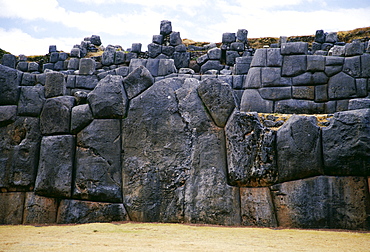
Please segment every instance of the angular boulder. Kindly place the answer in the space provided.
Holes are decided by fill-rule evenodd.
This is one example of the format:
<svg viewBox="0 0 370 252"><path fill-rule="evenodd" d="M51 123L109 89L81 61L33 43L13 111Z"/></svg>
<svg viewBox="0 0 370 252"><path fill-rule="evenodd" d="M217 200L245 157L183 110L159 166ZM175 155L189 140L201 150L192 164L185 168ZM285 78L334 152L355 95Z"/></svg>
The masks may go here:
<svg viewBox="0 0 370 252"><path fill-rule="evenodd" d="M19 91L18 87L21 84L22 72L19 71L9 67L2 65L0 65L0 105L15 105L18 103Z"/></svg>
<svg viewBox="0 0 370 252"><path fill-rule="evenodd" d="M138 95L148 88L154 83L154 79L153 77L147 68L141 65L131 72L127 77L123 79L123 84L127 93L127 99L131 99Z"/></svg>

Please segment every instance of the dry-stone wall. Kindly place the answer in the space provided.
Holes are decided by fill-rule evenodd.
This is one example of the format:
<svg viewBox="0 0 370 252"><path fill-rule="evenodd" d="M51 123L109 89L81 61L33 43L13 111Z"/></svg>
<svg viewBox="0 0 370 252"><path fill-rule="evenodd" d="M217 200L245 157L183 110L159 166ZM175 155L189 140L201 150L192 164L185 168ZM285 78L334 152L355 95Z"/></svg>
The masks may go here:
<svg viewBox="0 0 370 252"><path fill-rule="evenodd" d="M370 156L369 55L361 45L354 56L351 51L358 47L357 43L343 45L344 55L323 56L321 45L314 55L305 42L282 43L280 48L269 48L254 50L248 48L247 31L242 29L236 33L224 33L221 48L211 44L197 60L198 67L191 68L188 64L191 50L182 44L179 33L173 32L170 21L162 21L160 35L155 35L147 53L141 52L141 44L135 43L128 53L111 46L106 47L101 58L82 58L89 52L93 52L101 44L100 37L92 36L73 48L68 57L51 46L50 62L38 67L37 71L30 70L30 63L23 60L17 63L13 55L4 56L0 71L0 224L72 223L122 221L175 222L276 227L370 229L370 198L369 190ZM161 50L157 56L153 50Z"/></svg>

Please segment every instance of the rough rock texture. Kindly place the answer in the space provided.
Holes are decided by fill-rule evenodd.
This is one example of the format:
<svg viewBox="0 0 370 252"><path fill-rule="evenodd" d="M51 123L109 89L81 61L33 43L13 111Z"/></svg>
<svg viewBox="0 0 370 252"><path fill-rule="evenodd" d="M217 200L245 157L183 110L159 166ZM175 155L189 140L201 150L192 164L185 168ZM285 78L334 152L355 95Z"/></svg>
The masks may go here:
<svg viewBox="0 0 370 252"><path fill-rule="evenodd" d="M338 228L349 229L368 228L369 200L369 196L367 184L365 178L355 177L334 177L320 176L307 179L287 182L275 185L271 187L274 202L279 225L283 227L306 228Z"/></svg>
<svg viewBox="0 0 370 252"><path fill-rule="evenodd" d="M128 104L127 96L123 86L123 77L115 75L107 75L104 79L100 80L98 84L92 92L90 92L87 98L90 105L94 118L106 119L115 118L121 118L125 116Z"/></svg>
<svg viewBox="0 0 370 252"><path fill-rule="evenodd" d="M59 96L63 96L65 93L66 85L65 81L64 74L57 72L48 72L47 74L46 72L45 91L45 97L48 98Z"/></svg>
<svg viewBox="0 0 370 252"><path fill-rule="evenodd" d="M72 223L78 223L105 222L120 221L124 221L129 220L124 207L122 204L114 203L91 202L89 201L67 200L62 200L60 204L59 210L57 218L57 223L63 224Z"/></svg>
<svg viewBox="0 0 370 252"><path fill-rule="evenodd" d="M92 123L77 134L76 167L73 197L79 199L108 202L122 202L121 181L121 173L120 160L121 156L120 147L121 142L120 135L120 119L95 119Z"/></svg>
<svg viewBox="0 0 370 252"><path fill-rule="evenodd" d="M232 89L230 85L218 79L207 79L202 81L199 86L197 90L200 97L207 108L216 125L220 127L224 127L230 115L235 107L235 101Z"/></svg>
<svg viewBox="0 0 370 252"><path fill-rule="evenodd" d="M325 173L331 175L363 175L368 176L370 173L370 109L362 109L356 110L336 112L330 126L322 130L323 153L324 157Z"/></svg>
<svg viewBox="0 0 370 252"><path fill-rule="evenodd" d="M20 96L18 106L18 113L19 115L28 116L39 116L43 107L45 101L44 88L42 85L38 84L36 86L26 87L21 87Z"/></svg>
<svg viewBox="0 0 370 252"><path fill-rule="evenodd" d="M82 129L88 125L93 119L92 113L89 104L85 104L77 106L76 106L72 108L71 119L71 130L73 134L77 133Z"/></svg>
<svg viewBox="0 0 370 252"><path fill-rule="evenodd" d="M19 95L19 91L18 86L19 86L21 82L22 72L5 66L4 65L0 65L0 105L15 105L17 104Z"/></svg>
<svg viewBox="0 0 370 252"><path fill-rule="evenodd" d="M58 136L44 136L41 142L40 159L36 181L35 186L35 193L39 195L54 197L71 197L73 163L74 159L75 141L74 137L71 135L60 135Z"/></svg>
<svg viewBox="0 0 370 252"><path fill-rule="evenodd" d="M36 195L32 192L26 193L24 210L23 219L23 224L35 224L56 223L57 209L58 204L56 199L52 198L48 198Z"/></svg>
<svg viewBox="0 0 370 252"><path fill-rule="evenodd" d="M24 193L20 192L14 192L10 193L0 193L0 224L22 224L22 219L24 204L24 200L25 196Z"/></svg>
<svg viewBox="0 0 370 252"><path fill-rule="evenodd" d="M248 113L235 111L230 118L225 128L227 153L228 172L229 179L228 180L231 185L240 186L267 186L273 184L277 179L277 173L275 149L276 142L275 138L276 132L262 126L256 113Z"/></svg>
<svg viewBox="0 0 370 252"><path fill-rule="evenodd" d="M293 115L277 132L277 158L279 181L288 181L323 174L323 168L322 163L320 129L316 124L316 118L313 117Z"/></svg>
<svg viewBox="0 0 370 252"><path fill-rule="evenodd" d="M148 69L143 66L139 66L134 70L125 78L124 78L123 82L125 89L126 90L128 99L132 99L134 97L138 95L149 87L154 83L154 79Z"/></svg>

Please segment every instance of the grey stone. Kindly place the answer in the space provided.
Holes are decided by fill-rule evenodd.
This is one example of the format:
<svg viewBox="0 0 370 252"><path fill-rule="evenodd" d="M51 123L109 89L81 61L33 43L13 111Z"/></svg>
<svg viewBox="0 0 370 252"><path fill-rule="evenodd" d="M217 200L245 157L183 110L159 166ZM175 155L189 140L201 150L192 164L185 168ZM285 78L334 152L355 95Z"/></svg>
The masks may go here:
<svg viewBox="0 0 370 252"><path fill-rule="evenodd" d="M299 114L320 114L325 112L325 104L323 103L316 103L312 101L306 100L289 99L287 100L281 100L276 102L274 112L277 113L288 114L292 113Z"/></svg>
<svg viewBox="0 0 370 252"><path fill-rule="evenodd" d="M172 73L176 73L177 71L175 64L173 59L160 59L159 62L158 72L158 76L164 76L168 75Z"/></svg>
<svg viewBox="0 0 370 252"><path fill-rule="evenodd" d="M275 132L263 127L260 122L257 113L246 113L235 111L230 118L225 128L226 142L226 146L228 158L228 180L231 185L238 186L250 186L254 187L271 185L277 181L277 170L275 156Z"/></svg>
<svg viewBox="0 0 370 252"><path fill-rule="evenodd" d="M326 35L323 30L317 30L315 36L315 42L322 43L324 43L326 38Z"/></svg>
<svg viewBox="0 0 370 252"><path fill-rule="evenodd" d="M7 67L12 68L14 69L16 66L16 56L15 56L11 54L4 54L2 57L1 65L2 63L2 65Z"/></svg>
<svg viewBox="0 0 370 252"><path fill-rule="evenodd" d="M117 203L105 203L101 202L83 201L65 199L61 201L58 214L57 223L62 224L69 224L76 223L81 224L85 223L102 222L127 221L129 219L123 204Z"/></svg>
<svg viewBox="0 0 370 252"><path fill-rule="evenodd" d="M28 67L29 63L27 62L20 62L16 65L16 69L20 71L24 72L28 71Z"/></svg>
<svg viewBox="0 0 370 252"><path fill-rule="evenodd" d="M251 89L246 89L244 92L241 100L240 109L243 112L251 112L268 113L272 113L273 111L273 101L266 100L262 98L258 91L259 90Z"/></svg>
<svg viewBox="0 0 370 252"><path fill-rule="evenodd" d="M356 87L354 78L342 72L341 72L329 78L328 87L328 91L329 99L337 99L348 98L356 94Z"/></svg>
<svg viewBox="0 0 370 252"><path fill-rule="evenodd" d="M370 107L370 99L366 98L367 99L353 99L349 100L348 110L366 109L369 109Z"/></svg>
<svg viewBox="0 0 370 252"><path fill-rule="evenodd" d="M154 83L154 79L152 75L150 73L148 69L143 66L139 66L133 71L125 78L123 80L123 84L125 88L127 95L127 99L131 99L138 95L148 88Z"/></svg>
<svg viewBox="0 0 370 252"><path fill-rule="evenodd" d="M250 65L252 61L253 57L251 56L241 56L243 57L239 57L235 58L236 65L237 64L248 64Z"/></svg>
<svg viewBox="0 0 370 252"><path fill-rule="evenodd" d="M197 64L201 65L200 66L207 62L209 59L208 54L203 54L205 55L202 55L196 59Z"/></svg>
<svg viewBox="0 0 370 252"><path fill-rule="evenodd" d="M56 61L58 62L54 63L54 70L59 71L65 70L64 69L64 61Z"/></svg>
<svg viewBox="0 0 370 252"><path fill-rule="evenodd" d="M318 55L307 55L307 71L312 72L320 71L324 71L325 69L325 61L326 57Z"/></svg>
<svg viewBox="0 0 370 252"><path fill-rule="evenodd" d="M153 77L157 77L158 76L159 62L161 60L157 59L148 59L147 62L146 67L149 71Z"/></svg>
<svg viewBox="0 0 370 252"><path fill-rule="evenodd" d="M153 35L152 42L156 44L162 45L163 43L163 35Z"/></svg>
<svg viewBox="0 0 370 252"><path fill-rule="evenodd" d="M68 63L67 69L70 70L78 70L79 68L79 61L81 61L77 58L71 58L68 62Z"/></svg>
<svg viewBox="0 0 370 252"><path fill-rule="evenodd" d="M57 48L56 45L50 45L49 48L49 53L57 52Z"/></svg>
<svg viewBox="0 0 370 252"><path fill-rule="evenodd" d="M325 42L328 43L334 43L338 42L338 37L336 32L330 32L326 34L326 37Z"/></svg>
<svg viewBox="0 0 370 252"><path fill-rule="evenodd" d="M315 86L315 102L327 102L328 100L328 85L317 85L319 86Z"/></svg>
<svg viewBox="0 0 370 252"><path fill-rule="evenodd" d="M75 98L72 96L61 96L59 97L51 98L47 99L41 112L40 117L40 125L41 131L43 135L60 134L70 133L70 122L71 110L75 103Z"/></svg>
<svg viewBox="0 0 370 252"><path fill-rule="evenodd" d="M195 74L194 70L190 68L180 68L179 70L179 74L191 74L189 75Z"/></svg>
<svg viewBox="0 0 370 252"><path fill-rule="evenodd" d="M162 50L162 46L158 44L154 43L150 43L149 45L148 43L148 54L150 58L155 58L159 55L161 54Z"/></svg>
<svg viewBox="0 0 370 252"><path fill-rule="evenodd" d="M312 52L315 53L317 51L321 50L322 46L322 44L317 42L313 42L312 45Z"/></svg>
<svg viewBox="0 0 370 252"><path fill-rule="evenodd" d="M237 41L246 44L248 43L248 38L247 40L248 34L248 30L244 29L238 29L236 36Z"/></svg>
<svg viewBox="0 0 370 252"><path fill-rule="evenodd" d="M278 48L268 48L267 51L267 66L270 67L282 67L283 57L280 53L280 49Z"/></svg>
<svg viewBox="0 0 370 252"><path fill-rule="evenodd" d="M262 80L261 76L262 68L258 67L253 67L249 69L248 74L246 77L245 84L244 82L243 88L258 88L262 87Z"/></svg>
<svg viewBox="0 0 370 252"><path fill-rule="evenodd" d="M226 64L230 66L234 65L237 57L239 57L241 56L237 53L239 52L233 51L226 51Z"/></svg>
<svg viewBox="0 0 370 252"><path fill-rule="evenodd" d="M125 66L121 66L123 67L119 67L115 69L114 70L115 74L118 75L122 76L123 77L127 76L129 72L129 67Z"/></svg>
<svg viewBox="0 0 370 252"><path fill-rule="evenodd" d="M172 32L170 35L170 45L172 46L176 46L181 44L182 42L182 40L180 36L180 32Z"/></svg>
<svg viewBox="0 0 370 252"><path fill-rule="evenodd" d="M172 55L175 51L175 47L173 46L162 46L162 50L161 52L167 56L172 56Z"/></svg>
<svg viewBox="0 0 370 252"><path fill-rule="evenodd" d="M49 62L54 63L56 63L59 59L59 53L57 52L52 52L50 55L50 57Z"/></svg>
<svg viewBox="0 0 370 252"><path fill-rule="evenodd" d="M329 56L339 56L344 57L345 55L345 46L343 46L335 45L331 47L328 53Z"/></svg>
<svg viewBox="0 0 370 252"><path fill-rule="evenodd" d="M356 95L359 97L366 97L368 95L367 84L367 79L363 78L357 78L356 80L355 78L356 84Z"/></svg>
<svg viewBox="0 0 370 252"><path fill-rule="evenodd" d="M92 35L90 39L90 41L93 45L98 46L100 46L102 44L100 36L96 35Z"/></svg>
<svg viewBox="0 0 370 252"><path fill-rule="evenodd" d="M160 54L155 58L158 59L170 59L170 57L166 55L161 53L162 54Z"/></svg>
<svg viewBox="0 0 370 252"><path fill-rule="evenodd" d="M11 225L23 224L22 223L24 205L25 193L19 192L12 192L10 193L0 193L0 202L2 202L2 204L0 204L0 224Z"/></svg>
<svg viewBox="0 0 370 252"><path fill-rule="evenodd" d="M105 49L102 55L102 57L101 62L103 66L109 66L113 64L114 64L115 60L115 56L116 48L110 45L108 45Z"/></svg>
<svg viewBox="0 0 370 252"><path fill-rule="evenodd" d="M116 51L115 56L114 64L118 65L121 64L125 63L126 59L126 53L122 51Z"/></svg>
<svg viewBox="0 0 370 252"><path fill-rule="evenodd" d="M245 75L233 75L231 80L227 76L225 82L226 82L234 89L242 89L243 87L244 82L245 78ZM220 79L222 79L220 75L217 77Z"/></svg>
<svg viewBox="0 0 370 252"><path fill-rule="evenodd" d="M39 64L36 62L29 62L28 67L28 71L31 72L38 72L39 70Z"/></svg>
<svg viewBox="0 0 370 252"><path fill-rule="evenodd" d="M281 78L281 68L275 67L263 67L262 70L261 77L262 75L261 81L262 79L262 85L263 87L280 86L287 86L291 85L291 81L290 83L289 79L283 78Z"/></svg>
<svg viewBox="0 0 370 252"><path fill-rule="evenodd" d="M321 84L325 84L328 83L329 79L327 75L323 72L314 72L312 75L312 83L315 85Z"/></svg>
<svg viewBox="0 0 370 252"><path fill-rule="evenodd" d="M24 86L34 86L36 83L36 75L31 73L23 73L22 78L21 85Z"/></svg>
<svg viewBox="0 0 370 252"><path fill-rule="evenodd" d="M76 76L74 75L67 75L66 84L66 88L75 88L76 78Z"/></svg>
<svg viewBox="0 0 370 252"><path fill-rule="evenodd" d="M130 63L132 59L134 59L138 58L137 53L131 52L127 53L126 52L125 59L125 63L129 64Z"/></svg>
<svg viewBox="0 0 370 252"><path fill-rule="evenodd" d="M60 52L58 56L58 61L63 61L67 60L68 56L68 54L64 52Z"/></svg>
<svg viewBox="0 0 370 252"><path fill-rule="evenodd" d="M169 35L172 31L172 26L171 21L166 20L162 20L160 24L160 34L164 36Z"/></svg>
<svg viewBox="0 0 370 252"><path fill-rule="evenodd" d="M121 183L122 180L120 158L121 154L120 147L120 120L116 119L96 119L77 134L76 165L76 173L74 183L73 197L79 199L108 202L121 202L122 198Z"/></svg>
<svg viewBox="0 0 370 252"><path fill-rule="evenodd" d="M88 125L90 124L93 119L91 110L88 104L84 104L82 105L76 106L72 108L71 117L71 131L74 135L80 131Z"/></svg>
<svg viewBox="0 0 370 252"><path fill-rule="evenodd" d="M0 106L0 126L8 124L14 122L16 118L17 112L17 106L15 105L7 105L5 106Z"/></svg>
<svg viewBox="0 0 370 252"><path fill-rule="evenodd" d="M344 63L343 68L343 72L344 72L353 77L361 77L361 56L354 56L352 57L346 57Z"/></svg>
<svg viewBox="0 0 370 252"><path fill-rule="evenodd" d="M52 63L47 63L43 64L43 72L45 72L45 73L49 70L53 70L54 68L54 64Z"/></svg>
<svg viewBox="0 0 370 252"><path fill-rule="evenodd" d="M79 58L81 57L81 50L78 48L72 48L70 53L70 57L74 57Z"/></svg>
<svg viewBox="0 0 370 252"><path fill-rule="evenodd" d="M251 67L263 67L267 66L267 49L258 49L256 50L251 63Z"/></svg>
<svg viewBox="0 0 370 252"><path fill-rule="evenodd" d="M328 228L359 229L368 228L366 209L367 209L366 202L368 198L366 182L364 178L354 177L332 177L320 176L318 177L310 178L303 180L292 181L272 186L271 189L272 194L279 226L283 227L306 228Z"/></svg>
<svg viewBox="0 0 370 252"><path fill-rule="evenodd" d="M315 87L313 86L293 86L292 89L292 98L295 99L299 99L314 100L315 96L314 90L315 92Z"/></svg>
<svg viewBox="0 0 370 252"><path fill-rule="evenodd" d="M42 138L40 152L40 160L35 185L35 194L51 197L65 197L69 198L71 195L73 166L74 158L75 138L71 135L59 135L55 136L45 136Z"/></svg>
<svg viewBox="0 0 370 252"><path fill-rule="evenodd" d="M236 41L236 37L235 33L223 33L222 36L222 43L227 44L228 44L232 43Z"/></svg>
<svg viewBox="0 0 370 252"><path fill-rule="evenodd" d="M64 74L57 72L48 72L47 74L46 72L45 89L45 97L47 98L59 96L63 96L65 93L66 87L65 78Z"/></svg>
<svg viewBox="0 0 370 252"><path fill-rule="evenodd" d="M42 85L45 85L46 78L46 74L44 73L40 74L37 74L36 77L36 82Z"/></svg>
<svg viewBox="0 0 370 252"><path fill-rule="evenodd" d="M141 43L132 43L131 51L137 53L141 53L141 49L142 45Z"/></svg>
<svg viewBox="0 0 370 252"><path fill-rule="evenodd" d="M18 103L19 93L19 86L21 82L22 76L22 72L19 71L6 66L0 65L0 105L15 105Z"/></svg>
<svg viewBox="0 0 370 252"><path fill-rule="evenodd" d="M248 188L242 187L240 189L241 211L241 217L242 221L241 224L245 226L273 227L277 227L278 225L275 213L271 195L270 191L268 187L256 188Z"/></svg>
<svg viewBox="0 0 370 252"><path fill-rule="evenodd" d="M336 112L341 111L346 111L348 110L349 100L350 99L346 99L344 100L337 100L336 103L336 110L335 110Z"/></svg>
<svg viewBox="0 0 370 252"><path fill-rule="evenodd" d="M20 97L18 105L18 113L19 115L28 116L39 116L43 107L45 101L44 88L44 87L39 84L35 85L37 86L27 87L21 87Z"/></svg>
<svg viewBox="0 0 370 252"><path fill-rule="evenodd" d="M75 81L75 86L76 88L93 89L97 86L98 82L98 77L95 75L87 75L85 76L81 75L77 75Z"/></svg>
<svg viewBox="0 0 370 252"><path fill-rule="evenodd" d="M233 42L232 44L231 42L230 49L230 50L237 51L237 52L241 52L245 50L245 46L244 43L240 42Z"/></svg>
<svg viewBox="0 0 370 252"><path fill-rule="evenodd" d="M147 59L132 59L129 66L129 73L130 73L140 66L142 66L146 67L147 61Z"/></svg>
<svg viewBox="0 0 370 252"><path fill-rule="evenodd" d="M179 44L181 45L177 45L175 48L175 51L178 52L186 52L187 50L186 46L183 44Z"/></svg>
<svg viewBox="0 0 370 252"><path fill-rule="evenodd" d="M247 74L250 68L250 64L235 64L234 70L234 74L239 75Z"/></svg>
<svg viewBox="0 0 370 252"><path fill-rule="evenodd" d="M115 118L121 118L125 116L128 104L128 100L123 86L123 77L115 75L109 75L100 81L93 91L89 93L88 98L87 98L93 113L94 118L102 118L106 119Z"/></svg>
<svg viewBox="0 0 370 252"><path fill-rule="evenodd" d="M333 76L341 72L343 67L342 65L336 65L334 66L326 66L325 69L325 74L329 77Z"/></svg>
<svg viewBox="0 0 370 252"><path fill-rule="evenodd" d="M296 76L301 74L305 72L307 68L307 56L305 55L292 55L290 56L284 56L283 62L281 75L284 76Z"/></svg>
<svg viewBox="0 0 370 252"><path fill-rule="evenodd" d="M347 43L345 46L345 56L347 57L359 55L362 55L364 51L364 47L362 43L358 42L353 42L351 43Z"/></svg>
<svg viewBox="0 0 370 252"><path fill-rule="evenodd" d="M56 223L56 219L58 208L58 204L57 199L52 198L48 198L36 195L32 192L27 192L26 194L25 201L23 219L23 224L42 224L49 223L47 224Z"/></svg>
<svg viewBox="0 0 370 252"><path fill-rule="evenodd" d="M84 59L80 59L79 66L79 74L82 75L92 75L95 71L96 65L95 60L88 58L82 58Z"/></svg>
<svg viewBox="0 0 370 252"><path fill-rule="evenodd" d="M326 128L322 131L325 174L332 175L368 176L370 172L370 109L362 109L339 112L335 113L330 126Z"/></svg>
<svg viewBox="0 0 370 252"><path fill-rule="evenodd" d="M320 129L316 124L316 118L312 116L305 116L293 115L277 132L277 145L276 145L278 160L277 162L279 178L280 182L300 179L323 174L322 158L321 153L321 146Z"/></svg>
<svg viewBox="0 0 370 252"><path fill-rule="evenodd" d="M235 107L235 101L231 87L226 83L221 80L217 79L209 79L202 81L197 89L199 95L217 126L222 128L226 125L227 120Z"/></svg>
<svg viewBox="0 0 370 252"><path fill-rule="evenodd" d="M260 88L258 91L262 98L268 100L276 100L291 99L292 97L292 88L290 87L270 87L266 88Z"/></svg>
<svg viewBox="0 0 370 252"><path fill-rule="evenodd" d="M201 68L200 72L203 73L204 73L209 70L215 70L219 71L225 67L219 62L221 61L215 60L208 60L206 63L201 66Z"/></svg>
<svg viewBox="0 0 370 252"><path fill-rule="evenodd" d="M368 78L370 77L370 54L363 54L361 57L361 77Z"/></svg>
<svg viewBox="0 0 370 252"><path fill-rule="evenodd" d="M223 75L232 75L232 71L227 69L223 69L221 70L220 71L220 76Z"/></svg>
<svg viewBox="0 0 370 252"><path fill-rule="evenodd" d="M213 48L209 50L208 49L207 55L208 53L208 58L211 60L220 60L221 58L221 49L219 48Z"/></svg>
<svg viewBox="0 0 370 252"><path fill-rule="evenodd" d="M307 54L308 52L308 43L304 42L292 42L290 43L285 43L281 45L281 54L284 55L290 55L303 54Z"/></svg>
<svg viewBox="0 0 370 252"><path fill-rule="evenodd" d="M184 68L190 67L189 66L190 60L190 56L191 56L189 52L175 52L173 55L174 62L177 69Z"/></svg>

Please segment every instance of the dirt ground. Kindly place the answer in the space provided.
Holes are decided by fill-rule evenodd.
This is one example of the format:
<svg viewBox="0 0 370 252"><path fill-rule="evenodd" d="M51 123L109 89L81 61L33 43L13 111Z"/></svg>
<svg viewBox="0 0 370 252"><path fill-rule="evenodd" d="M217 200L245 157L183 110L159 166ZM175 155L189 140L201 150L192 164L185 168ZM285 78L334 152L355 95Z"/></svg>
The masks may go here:
<svg viewBox="0 0 370 252"><path fill-rule="evenodd" d="M32 226L0 226L0 251L100 251L203 251L326 251L370 251L370 233L332 230L305 230L238 227L230 227L198 225L145 223L125 222L127 223L99 223L76 225Z"/></svg>

